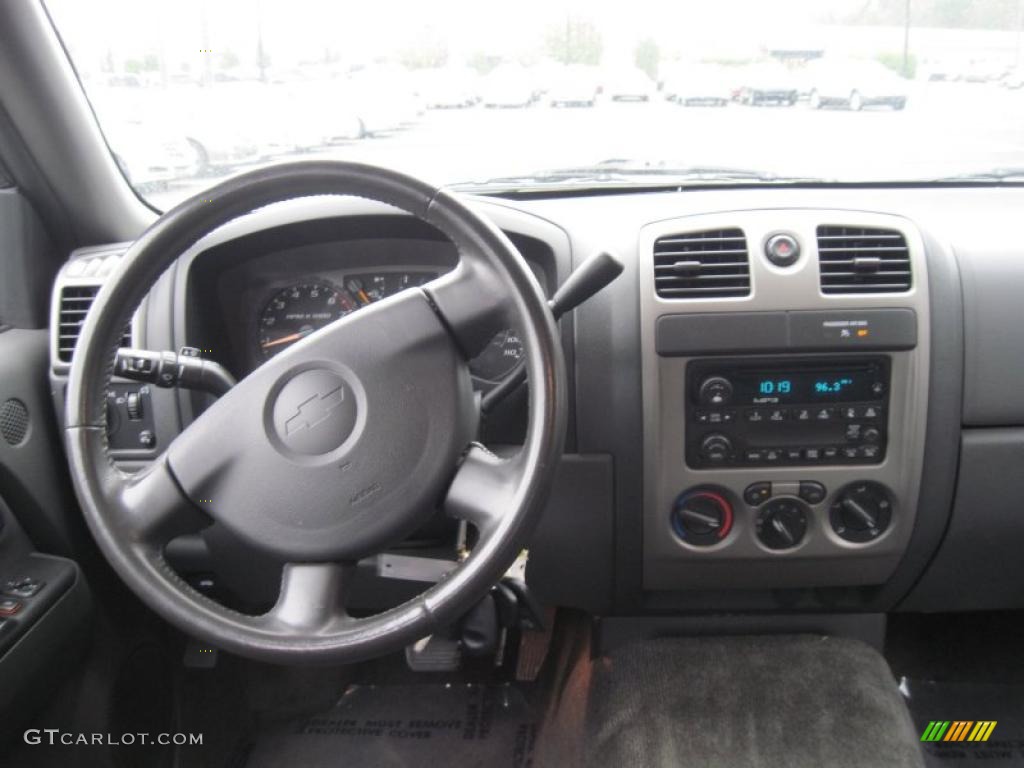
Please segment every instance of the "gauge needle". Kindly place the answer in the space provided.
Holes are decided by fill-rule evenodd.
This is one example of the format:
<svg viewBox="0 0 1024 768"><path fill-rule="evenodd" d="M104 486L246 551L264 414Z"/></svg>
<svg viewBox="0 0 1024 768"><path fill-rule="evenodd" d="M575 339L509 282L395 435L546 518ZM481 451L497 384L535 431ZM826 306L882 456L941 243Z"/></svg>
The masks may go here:
<svg viewBox="0 0 1024 768"><path fill-rule="evenodd" d="M298 340L309 334L302 332L298 332L261 344L262 348L266 349Z"/></svg>
<svg viewBox="0 0 1024 768"><path fill-rule="evenodd" d="M358 290L357 295L364 304L369 304L373 302L363 288Z"/></svg>

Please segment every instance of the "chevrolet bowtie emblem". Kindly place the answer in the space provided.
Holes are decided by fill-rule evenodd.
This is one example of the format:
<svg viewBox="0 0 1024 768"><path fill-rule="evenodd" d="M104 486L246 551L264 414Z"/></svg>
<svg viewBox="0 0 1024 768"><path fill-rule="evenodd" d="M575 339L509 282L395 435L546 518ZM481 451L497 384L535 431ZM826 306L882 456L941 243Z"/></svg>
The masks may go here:
<svg viewBox="0 0 1024 768"><path fill-rule="evenodd" d="M345 396L345 388L341 385L323 394L316 394L303 401L298 407L295 414L285 421L285 434L289 436L303 429L311 430L329 418L332 412L344 402Z"/></svg>

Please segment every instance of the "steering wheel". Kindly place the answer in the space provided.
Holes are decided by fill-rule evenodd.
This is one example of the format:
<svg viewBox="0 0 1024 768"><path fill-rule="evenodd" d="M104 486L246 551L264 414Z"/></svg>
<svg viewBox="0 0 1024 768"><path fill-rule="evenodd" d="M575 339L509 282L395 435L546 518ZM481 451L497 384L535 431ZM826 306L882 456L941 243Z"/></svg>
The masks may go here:
<svg viewBox="0 0 1024 768"><path fill-rule="evenodd" d="M495 226L447 192L391 170L345 162L299 162L259 169L224 182L166 212L132 245L101 289L81 330L68 383L66 441L73 482L87 523L110 564L141 600L181 631L239 655L274 662L352 662L388 653L428 635L472 608L515 561L542 509L562 449L566 419L565 364L555 323L536 280L513 245ZM404 291L331 323L269 360L230 390L181 432L151 465L134 476L114 466L107 447L105 403L118 340L131 313L161 273L204 236L237 217L276 202L314 195L356 196L397 207L436 227L457 246L457 268L420 288ZM406 603L372 616L354 617L344 607L356 563L408 535L440 508L478 532L471 553L445 578ZM195 591L171 569L161 553L168 540L213 522L284 563L277 603L263 616L239 613ZM525 441L514 457L499 458L474 441L479 416L467 363L500 330L509 326L521 331L530 386Z"/></svg>

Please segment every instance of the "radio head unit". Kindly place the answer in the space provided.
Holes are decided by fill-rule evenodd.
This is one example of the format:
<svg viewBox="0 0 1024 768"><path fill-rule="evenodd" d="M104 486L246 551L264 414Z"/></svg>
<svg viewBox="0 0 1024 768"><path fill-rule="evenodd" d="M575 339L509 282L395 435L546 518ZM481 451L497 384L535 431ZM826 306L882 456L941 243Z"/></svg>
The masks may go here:
<svg viewBox="0 0 1024 768"><path fill-rule="evenodd" d="M817 358L802 360L695 360L688 363L686 381L686 458L689 465L695 468L819 464L874 464L884 460L887 441L887 412L890 375L889 358L881 356L860 358Z"/></svg>

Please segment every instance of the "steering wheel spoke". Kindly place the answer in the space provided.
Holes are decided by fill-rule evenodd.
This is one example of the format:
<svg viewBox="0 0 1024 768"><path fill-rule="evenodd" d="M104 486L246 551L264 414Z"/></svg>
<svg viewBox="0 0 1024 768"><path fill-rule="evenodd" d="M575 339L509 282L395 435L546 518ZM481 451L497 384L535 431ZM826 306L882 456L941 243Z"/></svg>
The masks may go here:
<svg viewBox="0 0 1024 768"><path fill-rule="evenodd" d="M335 629L350 620L345 609L345 602L355 567L353 563L289 563L284 566L279 596L275 605L264 617L280 631L316 632L331 628Z"/></svg>
<svg viewBox="0 0 1024 768"><path fill-rule="evenodd" d="M122 481L118 494L120 524L138 542L152 546L159 547L178 536L194 532L211 524L211 518L195 506L182 492L171 472L165 459L161 458L143 471Z"/></svg>
<svg viewBox="0 0 1024 768"><path fill-rule="evenodd" d="M467 261L461 261L455 269L428 283L423 288L466 358L470 360L482 351L497 332L510 326L507 311L507 299L502 294L508 290L501 281L488 271Z"/></svg>
<svg viewBox="0 0 1024 768"><path fill-rule="evenodd" d="M469 448L449 488L444 504L444 510L450 516L469 523L475 527L483 540L495 533L514 499L521 471L517 457L505 458L497 456L478 443L474 443Z"/></svg>

